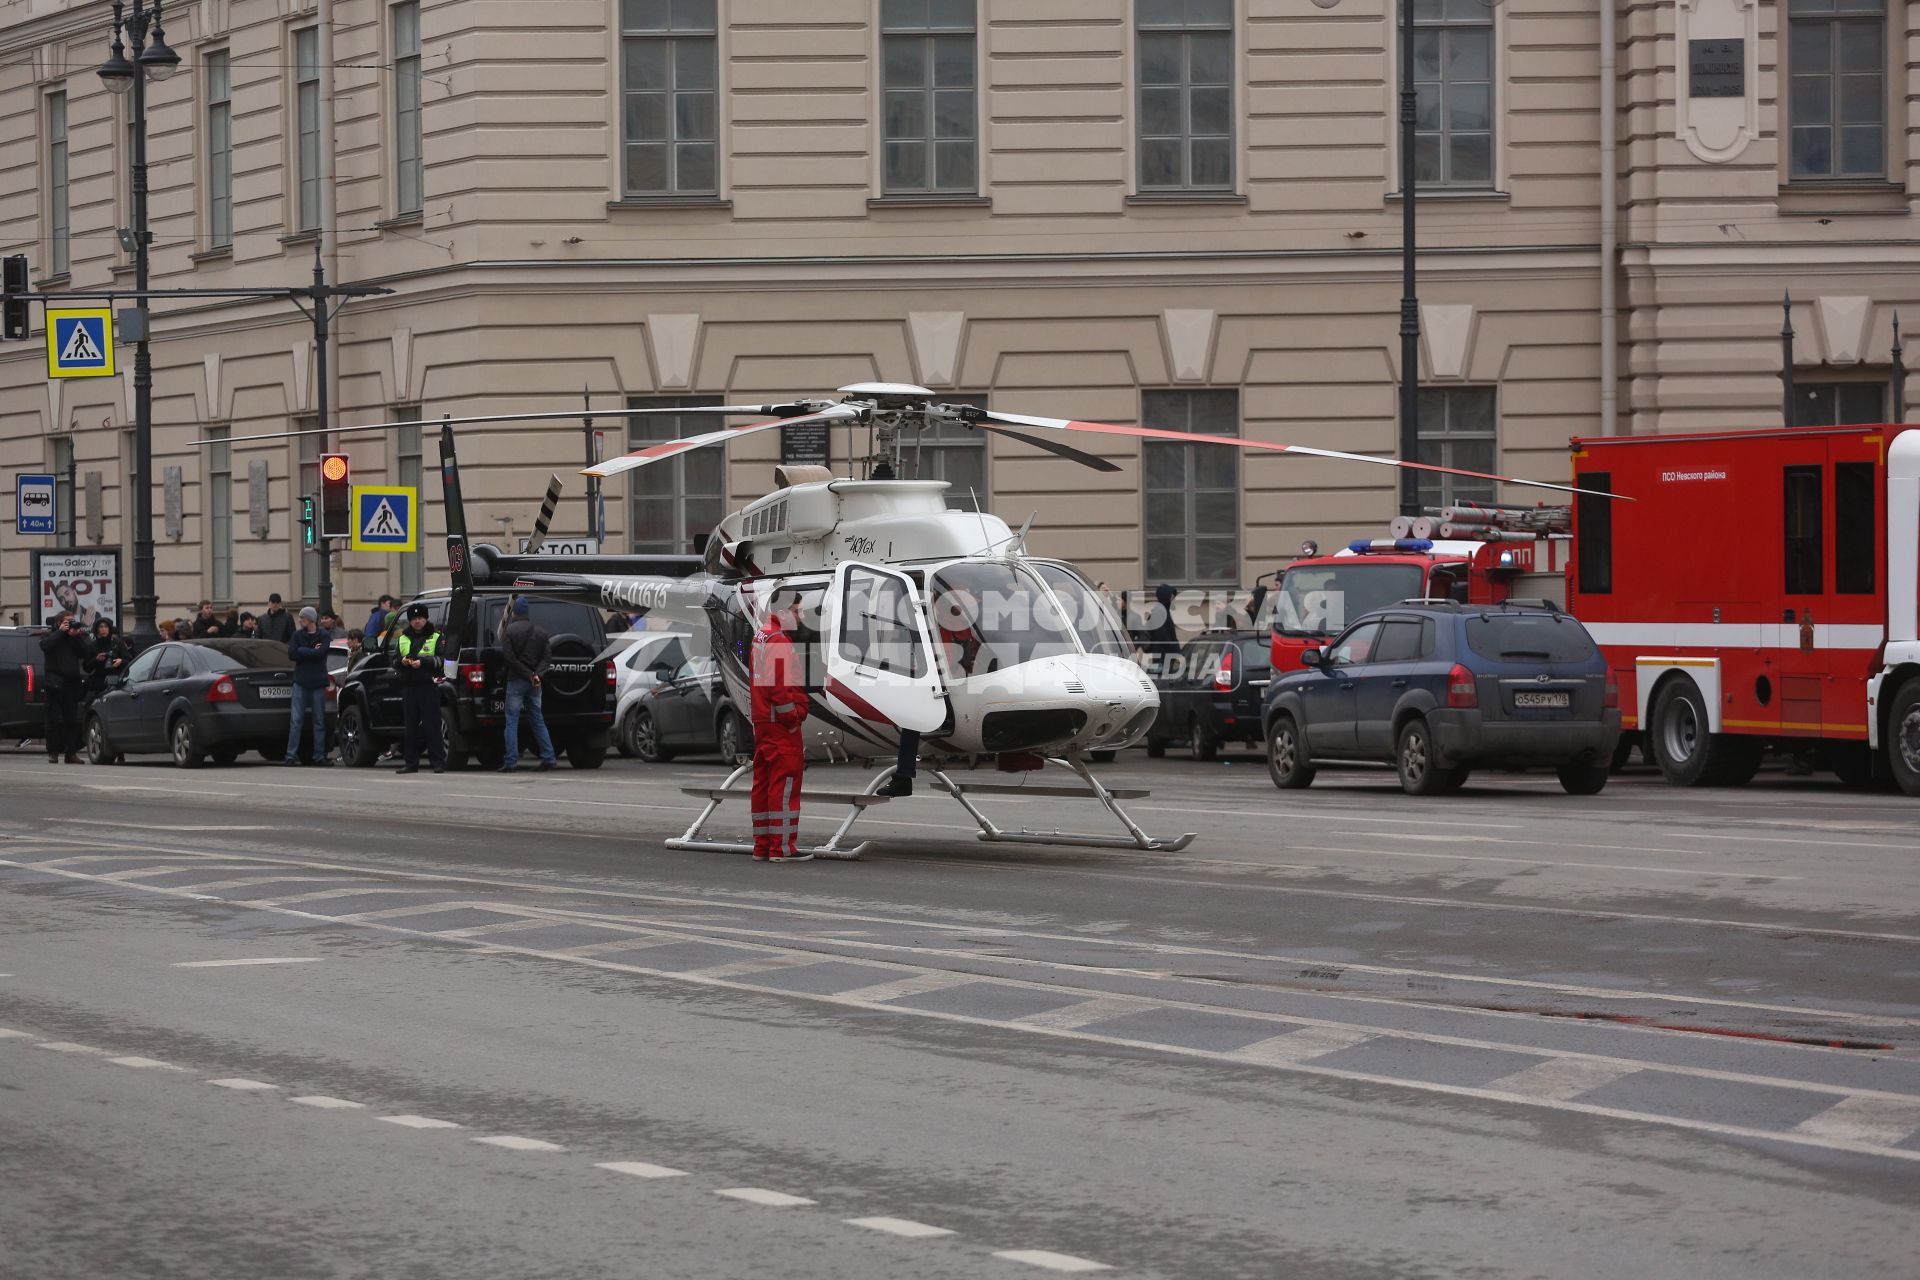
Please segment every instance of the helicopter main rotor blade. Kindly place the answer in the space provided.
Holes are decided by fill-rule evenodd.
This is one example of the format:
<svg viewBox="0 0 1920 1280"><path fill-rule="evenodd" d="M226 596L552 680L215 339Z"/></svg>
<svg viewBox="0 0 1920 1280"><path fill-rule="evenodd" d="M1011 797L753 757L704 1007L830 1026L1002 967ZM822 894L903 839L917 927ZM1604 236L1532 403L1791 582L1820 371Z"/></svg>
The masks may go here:
<svg viewBox="0 0 1920 1280"><path fill-rule="evenodd" d="M850 405L835 405L819 411L802 415L740 425L648 446L623 456L607 460L583 470L582 475L607 478L702 447L723 443L777 427L814 422L850 421L863 416L864 410Z"/></svg>
<svg viewBox="0 0 1920 1280"><path fill-rule="evenodd" d="M1501 483L1632 501L1624 496L1572 486L1425 463L1298 445L1275 443L1239 437L1182 432L1163 429L1027 416L989 410L982 413L985 419L995 422L1073 432L1086 432L1182 443L1216 444L1238 448L1352 461L1490 480Z"/></svg>
<svg viewBox="0 0 1920 1280"><path fill-rule="evenodd" d="M627 418L660 415L770 416L786 420L823 409L831 402L804 401L781 404L661 408L600 408L565 411L439 417L435 418L331 428L313 428L235 437L225 441L202 439L192 442L197 445L217 443L243 443L294 438L313 435L349 435L385 432L407 427L436 428L445 426L499 425L563 420L576 422L587 417Z"/></svg>
<svg viewBox="0 0 1920 1280"><path fill-rule="evenodd" d="M1117 472L1123 469L1119 465L1105 458L1076 449L1061 442L984 423L971 423L976 429L1020 442L1101 472Z"/></svg>

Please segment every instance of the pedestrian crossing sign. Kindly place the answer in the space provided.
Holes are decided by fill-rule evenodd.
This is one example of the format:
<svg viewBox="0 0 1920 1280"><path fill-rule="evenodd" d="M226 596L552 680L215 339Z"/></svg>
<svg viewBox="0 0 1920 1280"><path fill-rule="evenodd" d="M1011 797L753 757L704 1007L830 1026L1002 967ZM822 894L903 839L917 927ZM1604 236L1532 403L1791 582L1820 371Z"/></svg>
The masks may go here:
<svg viewBox="0 0 1920 1280"><path fill-rule="evenodd" d="M56 378L114 376L113 313L110 308L83 308L63 309L47 308L46 313L46 336L49 377Z"/></svg>
<svg viewBox="0 0 1920 1280"><path fill-rule="evenodd" d="M411 487L354 486L352 492L353 530L350 549L358 551L414 552L417 548L418 489Z"/></svg>

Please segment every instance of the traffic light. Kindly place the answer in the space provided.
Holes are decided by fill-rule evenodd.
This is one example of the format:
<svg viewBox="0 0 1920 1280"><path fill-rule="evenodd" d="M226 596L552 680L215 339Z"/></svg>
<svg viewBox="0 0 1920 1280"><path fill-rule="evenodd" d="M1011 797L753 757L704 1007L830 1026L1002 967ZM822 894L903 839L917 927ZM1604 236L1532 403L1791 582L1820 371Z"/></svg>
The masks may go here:
<svg viewBox="0 0 1920 1280"><path fill-rule="evenodd" d="M350 460L345 454L322 454L319 461L321 481L321 494L319 528L321 538L351 538L351 489Z"/></svg>
<svg viewBox="0 0 1920 1280"><path fill-rule="evenodd" d="M304 549L311 550L317 545L317 533L315 525L315 499L310 495L302 497L302 544Z"/></svg>
<svg viewBox="0 0 1920 1280"><path fill-rule="evenodd" d="M0 338L11 340L26 339L29 331L29 308L28 295L30 288L28 260L25 255L7 255L0 264L0 310Z"/></svg>

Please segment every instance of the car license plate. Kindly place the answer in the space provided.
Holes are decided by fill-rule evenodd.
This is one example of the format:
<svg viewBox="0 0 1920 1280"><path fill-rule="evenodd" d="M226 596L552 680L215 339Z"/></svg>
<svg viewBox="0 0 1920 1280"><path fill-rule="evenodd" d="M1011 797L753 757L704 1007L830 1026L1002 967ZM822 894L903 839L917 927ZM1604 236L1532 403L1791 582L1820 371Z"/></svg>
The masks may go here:
<svg viewBox="0 0 1920 1280"><path fill-rule="evenodd" d="M262 686L257 689L257 695L263 699L271 699L290 700L291 688L287 686Z"/></svg>
<svg viewBox="0 0 1920 1280"><path fill-rule="evenodd" d="M1565 709L1571 706L1571 694L1567 691L1517 691L1514 696L1514 705L1518 708L1550 708Z"/></svg>

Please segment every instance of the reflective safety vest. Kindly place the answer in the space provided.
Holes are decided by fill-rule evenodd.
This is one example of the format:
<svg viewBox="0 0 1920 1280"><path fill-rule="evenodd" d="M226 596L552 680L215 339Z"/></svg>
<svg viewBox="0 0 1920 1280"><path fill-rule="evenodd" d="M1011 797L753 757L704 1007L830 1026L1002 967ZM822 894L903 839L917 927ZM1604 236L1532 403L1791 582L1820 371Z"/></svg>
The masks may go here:
<svg viewBox="0 0 1920 1280"><path fill-rule="evenodd" d="M411 630L401 632L398 642L399 650L403 659L420 658L424 659L436 657L440 635L438 631L430 631L416 651L415 644L417 638Z"/></svg>

